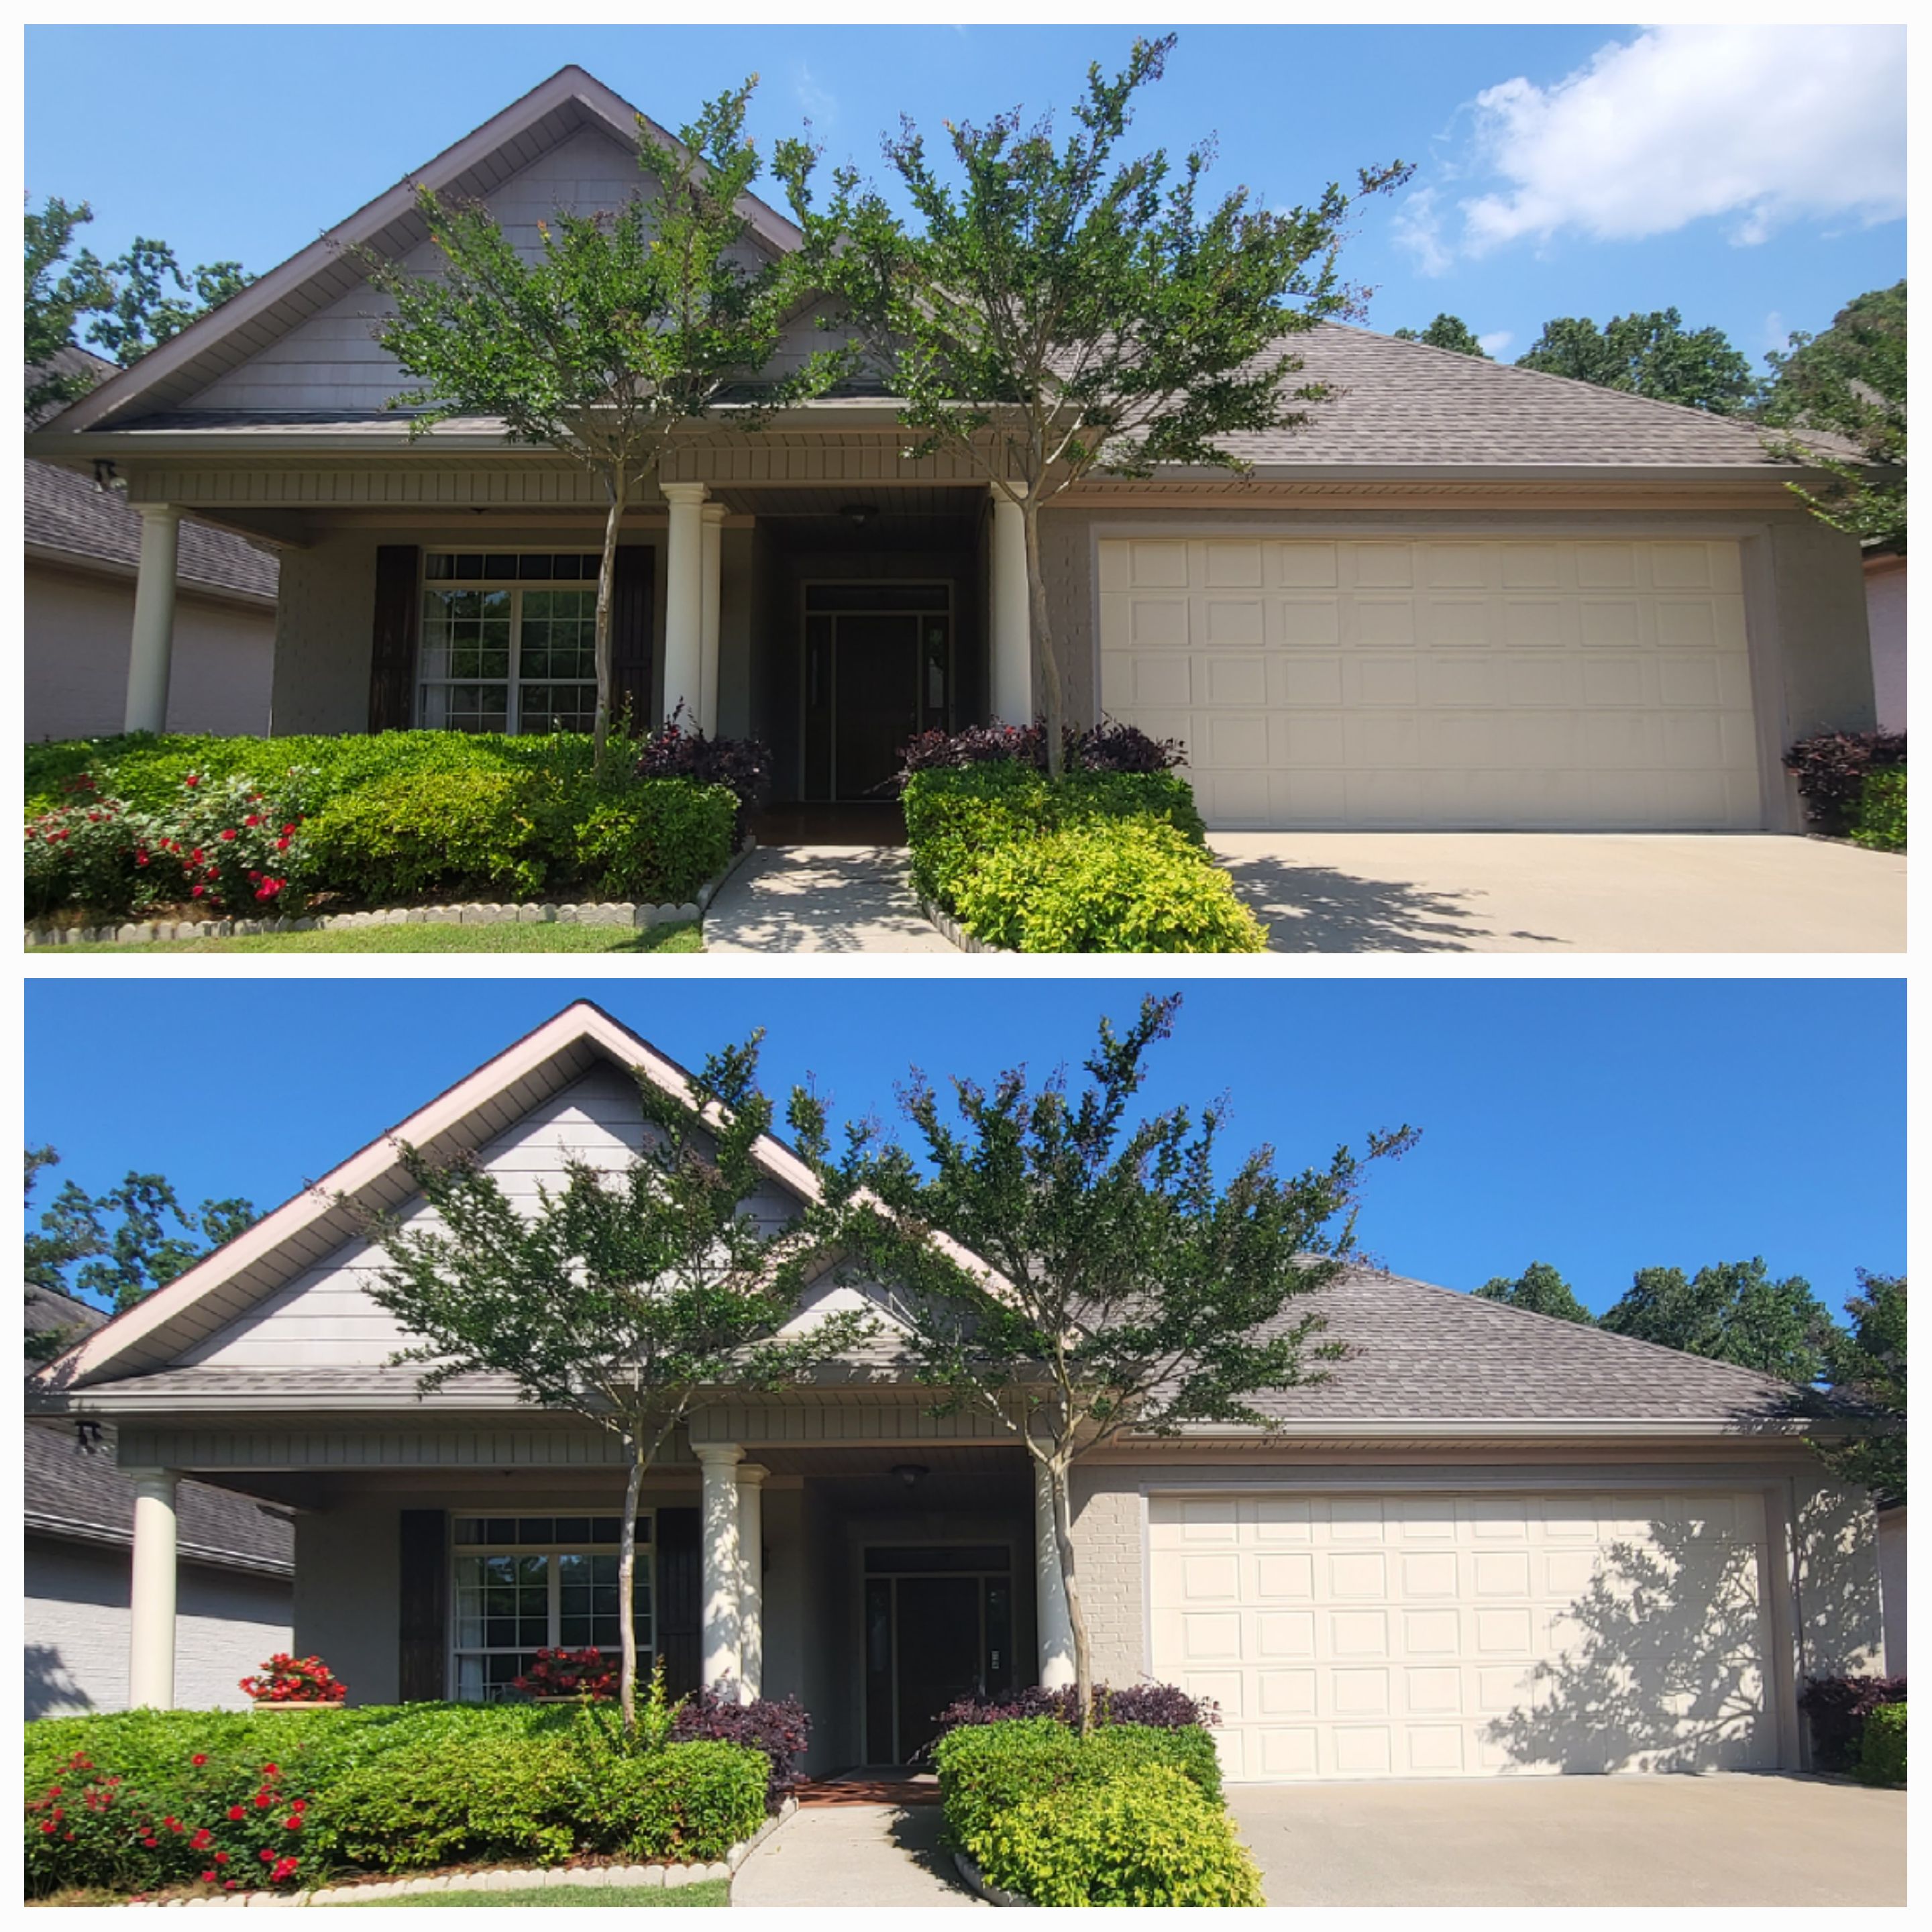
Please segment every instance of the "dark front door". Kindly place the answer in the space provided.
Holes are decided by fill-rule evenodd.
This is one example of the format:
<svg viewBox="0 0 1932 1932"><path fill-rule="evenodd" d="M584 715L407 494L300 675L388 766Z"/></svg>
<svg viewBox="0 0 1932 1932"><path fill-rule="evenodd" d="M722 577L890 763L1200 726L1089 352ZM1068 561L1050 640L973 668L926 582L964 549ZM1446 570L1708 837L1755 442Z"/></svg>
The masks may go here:
<svg viewBox="0 0 1932 1932"><path fill-rule="evenodd" d="M980 1692L983 1676L980 1579L968 1577L909 1577L899 1580L898 1588L898 1702L900 1720L898 1762L906 1762L934 1735L936 1715L958 1699Z"/></svg>
<svg viewBox="0 0 1932 1932"><path fill-rule="evenodd" d="M879 791L898 767L898 752L920 730L919 663L921 620L910 614L846 615L836 619L836 771L838 798L854 800Z"/></svg>
<svg viewBox="0 0 1932 1932"><path fill-rule="evenodd" d="M923 729L947 728L952 718L952 589L949 584L886 582L818 584L806 586L802 688L801 796L807 800L891 802L891 784L902 748Z"/></svg>
<svg viewBox="0 0 1932 1932"><path fill-rule="evenodd" d="M962 1696L1004 1694L1012 1685L1012 1605L1010 1554L1001 1546L878 1547L867 1552L865 1655L867 1759L874 1764L902 1764L914 1761L934 1737L938 1714Z"/></svg>

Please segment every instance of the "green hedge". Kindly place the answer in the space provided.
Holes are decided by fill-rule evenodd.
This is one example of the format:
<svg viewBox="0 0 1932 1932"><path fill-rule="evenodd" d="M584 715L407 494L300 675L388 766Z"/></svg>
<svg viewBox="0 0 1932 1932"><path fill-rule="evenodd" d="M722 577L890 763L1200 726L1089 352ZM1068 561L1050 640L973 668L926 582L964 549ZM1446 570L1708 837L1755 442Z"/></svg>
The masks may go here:
<svg viewBox="0 0 1932 1932"><path fill-rule="evenodd" d="M232 778L258 786L280 816L301 814L299 833L283 858L298 894L327 893L351 904L385 904L430 898L583 898L686 902L729 860L737 801L728 788L678 778L637 778L635 747L617 744L603 778L594 774L589 737L573 733L525 737L438 731L410 731L346 737L223 738L142 735L30 746L26 760L28 817L70 803L74 782L91 778L99 796L121 802L136 817L157 821L180 809L191 776L206 793ZM104 886L98 856L76 842L59 854L67 866L29 868L32 914L70 904L118 915L152 902L160 870L136 871L130 857Z"/></svg>
<svg viewBox="0 0 1932 1932"><path fill-rule="evenodd" d="M80 1886L127 1892L200 1881L211 1870L220 1886L302 1887L345 1870L398 1872L477 1861L554 1864L576 1852L617 1854L632 1860L712 1861L757 1830L765 1817L766 1757L751 1748L705 1741L629 1754L621 1748L611 1714L530 1707L424 1705L301 1714L143 1712L41 1721L27 1727L27 1885L34 1896Z"/></svg>
<svg viewBox="0 0 1932 1932"><path fill-rule="evenodd" d="M1859 1744L1856 1774L1862 1781L1876 1785L1902 1786L1906 1784L1906 1703L1900 1702L1880 1706L1867 1718Z"/></svg>
<svg viewBox="0 0 1932 1932"><path fill-rule="evenodd" d="M1860 788L1856 815L1850 836L1854 842L1879 850L1902 852L1906 850L1907 823L1906 770L1903 766L1876 768L1866 772Z"/></svg>
<svg viewBox="0 0 1932 1932"><path fill-rule="evenodd" d="M1253 952L1264 949L1266 934L1205 850L1204 829L1189 786L1174 774L1072 772L1054 782L1028 766L1009 761L919 772L906 782L904 800L915 887L988 944L1025 952Z"/></svg>
<svg viewBox="0 0 1932 1932"><path fill-rule="evenodd" d="M1040 1718L960 1726L943 1736L933 1750L949 1834L992 1882L1042 1905L1261 1904L1258 1881L1222 1808L1220 1765L1210 1735L1198 1725L1171 1730L1126 1724L1099 1726L1084 1738L1054 1718Z"/></svg>

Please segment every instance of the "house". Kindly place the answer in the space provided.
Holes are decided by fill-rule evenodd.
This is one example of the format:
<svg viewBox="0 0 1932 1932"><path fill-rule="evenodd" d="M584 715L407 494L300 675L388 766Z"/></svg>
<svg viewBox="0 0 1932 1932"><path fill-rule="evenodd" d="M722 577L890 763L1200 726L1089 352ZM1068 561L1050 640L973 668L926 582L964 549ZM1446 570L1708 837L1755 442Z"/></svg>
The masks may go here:
<svg viewBox="0 0 1932 1932"><path fill-rule="evenodd" d="M1906 731L1907 660L1906 557L1901 549L1888 545L1868 549L1863 556L1868 620L1870 640L1877 728L1901 734Z"/></svg>
<svg viewBox="0 0 1932 1932"><path fill-rule="evenodd" d="M23 497L25 714L30 740L96 736L122 730L128 716L129 650L135 608L142 519L101 477L28 458ZM162 716L168 730L228 735L266 732L273 664L277 567L273 554L232 532L190 521L180 532L170 674ZM76 347L62 352L62 362L106 376L115 366Z"/></svg>
<svg viewBox="0 0 1932 1932"><path fill-rule="evenodd" d="M1878 1516L1878 1559L1881 1576L1884 1624L1884 1670L1886 1675L1902 1677L1907 1674L1907 1642L1908 1504L1903 1500L1894 1499L1880 1502Z"/></svg>
<svg viewBox="0 0 1932 1932"><path fill-rule="evenodd" d="M28 1718L128 1708L131 1629L129 1606L135 1485L116 1460L116 1433L111 1425L41 1420L26 1422L23 1454L26 1714ZM185 1708L245 1707L238 1680L290 1642L293 1540L287 1517L229 1489L190 1480L178 1485L175 1702ZM26 1327L28 1334L92 1332L105 1320L98 1309L38 1286L27 1290Z"/></svg>
<svg viewBox="0 0 1932 1932"><path fill-rule="evenodd" d="M1803 821L1779 760L1792 740L1822 728L1870 729L1874 701L1858 545L1806 513L1753 428L1702 413L1334 324L1289 344L1334 394L1304 429L1244 439L1250 474L1167 469L1145 480L1094 479L1042 513L1048 596L1073 718L1107 714L1184 742L1210 826L1798 830ZM513 730L585 722L592 704L589 631L602 509L594 480L553 452L510 444L495 421L453 420L416 441L386 404L408 384L371 338L381 305L348 251L366 246L428 269L436 260L405 181L62 414L29 440L36 457L88 474L111 464L142 522L142 604L135 625L136 722L162 721L180 532L201 520L277 547L282 557L271 712L275 731L358 732L415 724ZM1035 712L1021 513L964 454L908 459L892 398L854 385L748 433L722 416L680 434L628 527L616 570L616 684L643 717L685 706L710 730L758 735L774 748L776 800L872 799L916 730ZM412 181L487 202L521 246L555 207L607 208L638 192L637 142L670 138L587 73L567 67L418 170ZM778 212L748 198L748 248L784 252L798 235ZM803 314L778 362L826 340Z"/></svg>
<svg viewBox="0 0 1932 1932"><path fill-rule="evenodd" d="M1266 1397L1280 1429L1196 1427L1171 1438L1123 1440L1078 1469L1072 1532L1099 1676L1173 1682L1219 1702L1228 1774L1246 1780L1802 1766L1796 1696L1805 1677L1874 1666L1882 1642L1872 1502L1828 1480L1785 1387L1750 1372L1364 1269L1321 1292L1330 1336L1351 1345L1330 1382ZM136 1494L135 1602L163 1610L179 1558L179 1499L190 1480L225 1486L296 1513L295 1648L322 1654L361 1702L499 1696L542 1644L615 1643L616 1522L626 1472L616 1438L578 1418L522 1406L507 1378L462 1377L427 1395L392 1354L406 1340L368 1291L380 1263L344 1202L414 1214L398 1141L442 1160L464 1152L525 1196L570 1155L620 1168L643 1142L639 1078L688 1092L681 1070L594 1005L579 1001L506 1050L166 1287L85 1339L33 1385L36 1412L111 1424ZM695 1409L646 1485L637 1597L641 1642L677 1688L723 1678L807 1706L818 1767L908 1762L953 1696L1071 1680L1068 1613L1031 1466L1000 1420L974 1412L941 1419L908 1372L889 1294L828 1268L794 1319L858 1299L879 1311L879 1331L806 1385L774 1395L726 1394ZM814 1184L796 1156L768 1139L752 1211L782 1217ZM165 1706L178 1685L165 1636L136 1650L134 1700Z"/></svg>

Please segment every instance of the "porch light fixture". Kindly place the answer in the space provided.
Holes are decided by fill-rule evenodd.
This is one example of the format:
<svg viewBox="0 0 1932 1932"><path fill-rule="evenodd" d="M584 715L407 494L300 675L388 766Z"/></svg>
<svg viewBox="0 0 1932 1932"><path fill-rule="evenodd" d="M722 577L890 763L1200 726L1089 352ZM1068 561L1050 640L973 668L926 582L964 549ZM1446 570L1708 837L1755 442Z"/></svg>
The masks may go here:
<svg viewBox="0 0 1932 1932"><path fill-rule="evenodd" d="M909 1490L916 1487L930 1472L927 1466L913 1463L904 1463L893 1466L890 1473L896 1477Z"/></svg>
<svg viewBox="0 0 1932 1932"><path fill-rule="evenodd" d="M839 514L856 527L861 528L877 514L876 507L872 504L855 503L842 506Z"/></svg>

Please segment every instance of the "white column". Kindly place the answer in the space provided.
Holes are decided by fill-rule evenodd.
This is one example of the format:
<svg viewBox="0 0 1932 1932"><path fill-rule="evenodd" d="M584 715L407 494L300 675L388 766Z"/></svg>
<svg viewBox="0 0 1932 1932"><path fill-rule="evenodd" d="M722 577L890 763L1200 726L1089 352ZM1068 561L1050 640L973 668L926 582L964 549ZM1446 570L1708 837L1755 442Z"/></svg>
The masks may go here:
<svg viewBox="0 0 1932 1932"><path fill-rule="evenodd" d="M170 685L176 584L179 508L172 505L134 506L141 521L137 579L125 700L125 730L161 732L165 729Z"/></svg>
<svg viewBox="0 0 1932 1932"><path fill-rule="evenodd" d="M682 700L686 707L686 728L698 722L702 703L704 551L701 508L707 492L703 484L673 483L661 486L669 508L664 636L664 713L668 718Z"/></svg>
<svg viewBox="0 0 1932 1932"><path fill-rule="evenodd" d="M721 632L722 569L722 526L726 512L724 505L707 501L700 508L702 525L701 562L702 567L699 720L705 735L715 737L718 728L719 646Z"/></svg>
<svg viewBox="0 0 1932 1932"><path fill-rule="evenodd" d="M1071 1623L1055 1534L1049 1482L1044 1468L1036 1460L1034 1462L1036 1541L1036 1624L1039 1656L1039 1681L1042 1688L1057 1688L1074 1684L1076 1676Z"/></svg>
<svg viewBox="0 0 1932 1932"><path fill-rule="evenodd" d="M741 1576L739 1522L739 1491L735 1469L745 1453L739 1444L694 1444L702 1466L702 1682L709 1687L728 1678L736 1696L742 1683L741 1631Z"/></svg>
<svg viewBox="0 0 1932 1932"><path fill-rule="evenodd" d="M1024 516L1018 504L996 487L992 492L993 512L991 565L992 710L995 720L1022 728L1033 721L1030 604L1025 562Z"/></svg>
<svg viewBox="0 0 1932 1932"><path fill-rule="evenodd" d="M740 1585L740 1616L741 1676L746 1698L756 1698L761 1694L763 1643L762 1618L762 1489L770 1471L763 1466L744 1462L736 1470Z"/></svg>
<svg viewBox="0 0 1932 1932"><path fill-rule="evenodd" d="M176 1497L178 1475L170 1469L130 1469L134 1489L130 1598L130 1636L128 1699L130 1708L170 1708L174 1705L177 1576Z"/></svg>

